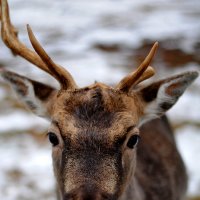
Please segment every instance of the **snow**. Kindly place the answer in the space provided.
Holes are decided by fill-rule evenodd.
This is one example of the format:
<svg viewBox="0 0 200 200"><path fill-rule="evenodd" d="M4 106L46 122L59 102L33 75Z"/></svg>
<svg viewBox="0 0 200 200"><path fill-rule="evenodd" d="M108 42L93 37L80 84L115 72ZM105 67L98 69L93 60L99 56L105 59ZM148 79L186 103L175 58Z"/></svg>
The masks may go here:
<svg viewBox="0 0 200 200"><path fill-rule="evenodd" d="M42 118L36 117L34 115L27 112L21 111L15 111L15 112L5 115L0 115L0 134L6 132L10 132L18 130L19 131L30 129L33 127L38 127L42 126L44 128L48 126L49 124L50 123L43 119Z"/></svg>
<svg viewBox="0 0 200 200"><path fill-rule="evenodd" d="M185 163L186 164L189 177L189 186L188 191L189 195L193 195L196 194L200 195L200 172L199 174L200 166L200 159L199 152L200 148L199 146L200 143L199 128L196 128L192 126L185 126L187 127L179 128L177 131L176 138L178 147L181 151L182 156Z"/></svg>

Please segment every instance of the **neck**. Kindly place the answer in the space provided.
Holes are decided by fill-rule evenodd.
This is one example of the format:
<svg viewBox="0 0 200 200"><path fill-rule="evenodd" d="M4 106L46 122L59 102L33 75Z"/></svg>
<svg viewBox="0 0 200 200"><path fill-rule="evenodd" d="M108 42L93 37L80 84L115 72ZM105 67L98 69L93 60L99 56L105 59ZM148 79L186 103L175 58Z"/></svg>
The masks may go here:
<svg viewBox="0 0 200 200"><path fill-rule="evenodd" d="M121 195L120 200L134 199L135 200L143 200L145 199L144 197L144 193L143 195L142 189L138 182L136 177L133 175L132 179L126 189L122 196Z"/></svg>

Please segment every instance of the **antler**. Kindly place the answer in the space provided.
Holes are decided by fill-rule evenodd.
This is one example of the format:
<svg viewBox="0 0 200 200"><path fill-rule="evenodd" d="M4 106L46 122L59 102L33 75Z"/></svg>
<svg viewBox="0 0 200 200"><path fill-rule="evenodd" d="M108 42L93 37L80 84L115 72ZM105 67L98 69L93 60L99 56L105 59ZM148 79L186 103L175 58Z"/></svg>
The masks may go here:
<svg viewBox="0 0 200 200"><path fill-rule="evenodd" d="M149 66L148 67L145 72L140 76L142 77L138 77L140 78L133 84L136 85L137 85L141 82L151 77L155 74L155 69L154 71L153 67Z"/></svg>
<svg viewBox="0 0 200 200"><path fill-rule="evenodd" d="M36 52L33 51L28 48L22 43L21 43L17 37L17 32L15 28L12 24L10 20L9 11L9 7L7 1L8 0L2 0L0 1L1 5L1 18L2 24L1 31L2 39L6 45L10 48L13 53L22 57L28 61L35 65L39 68L45 71L55 78L60 84L61 85L61 89L73 89L77 88L76 84L69 72L62 67L54 63L52 60L44 50L34 36L29 26L27 27L30 40Z"/></svg>
<svg viewBox="0 0 200 200"><path fill-rule="evenodd" d="M151 67L149 65L153 58L158 47L158 42L155 42L153 46L149 53L145 59L142 63L137 69L137 70L133 72L121 80L119 84L116 87L117 89L122 91L127 92L136 85L146 79L149 78L154 75L154 69Z"/></svg>

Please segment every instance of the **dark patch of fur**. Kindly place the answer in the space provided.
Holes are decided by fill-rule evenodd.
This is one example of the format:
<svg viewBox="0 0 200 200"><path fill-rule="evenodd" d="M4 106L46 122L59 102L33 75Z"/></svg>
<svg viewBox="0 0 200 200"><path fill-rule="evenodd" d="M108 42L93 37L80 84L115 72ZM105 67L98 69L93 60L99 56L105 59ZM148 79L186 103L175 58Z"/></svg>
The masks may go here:
<svg viewBox="0 0 200 200"><path fill-rule="evenodd" d="M117 150L115 145L110 144L110 141L108 141L108 136L106 131L105 130L91 127L86 130L83 130L78 133L76 145L76 149L83 152L95 152L95 154L101 153L109 155L113 155L116 150Z"/></svg>
<svg viewBox="0 0 200 200"><path fill-rule="evenodd" d="M32 81L35 94L40 100L44 101L48 99L51 94L54 90L55 89L51 87L42 83L36 81L30 80Z"/></svg>
<svg viewBox="0 0 200 200"><path fill-rule="evenodd" d="M156 99L159 88L161 84L159 81L158 83L150 84L152 85L148 86L141 90L141 94L145 102L149 103L150 102Z"/></svg>
<svg viewBox="0 0 200 200"><path fill-rule="evenodd" d="M96 89L92 95L92 96L91 100L89 100L80 104L80 105L75 108L75 116L78 120L78 124L85 123L83 124L88 123L94 126L107 127L111 126L113 117L114 117L114 114L106 109L103 98L102 93L100 89Z"/></svg>
<svg viewBox="0 0 200 200"><path fill-rule="evenodd" d="M166 111L170 109L174 104L174 102L164 102L160 104L160 108L164 111Z"/></svg>

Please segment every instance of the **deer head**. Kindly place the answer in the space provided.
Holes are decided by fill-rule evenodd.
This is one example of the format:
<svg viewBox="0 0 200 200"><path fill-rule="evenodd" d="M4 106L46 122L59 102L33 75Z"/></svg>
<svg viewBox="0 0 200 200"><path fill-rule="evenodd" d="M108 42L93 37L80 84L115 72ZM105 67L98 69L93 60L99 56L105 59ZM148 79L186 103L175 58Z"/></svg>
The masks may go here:
<svg viewBox="0 0 200 200"><path fill-rule="evenodd" d="M19 55L54 77L60 84L59 90L17 74L3 69L0 72L1 76L13 87L19 97L26 106L37 115L47 118L51 123L48 132L49 140L52 144L52 153L54 170L61 199L87 200L90 199L96 200L105 199L120 199L128 186L131 179L133 179L136 165L136 149L139 138L139 126L145 121L162 115L173 106L186 89L194 80L198 76L198 72L188 72L152 83L146 86L138 86L142 81L153 76L154 72L153 68L149 66L158 46L158 42L154 44L149 54L138 68L119 82L116 87L111 87L101 83L96 83L87 87L79 88L68 71L58 65L50 58L34 36L29 25L27 26L29 38L35 51L30 50L18 40L16 30L11 23L9 16L8 5L6 0L1 0L1 15L2 25L1 29L3 42L16 54Z"/></svg>

